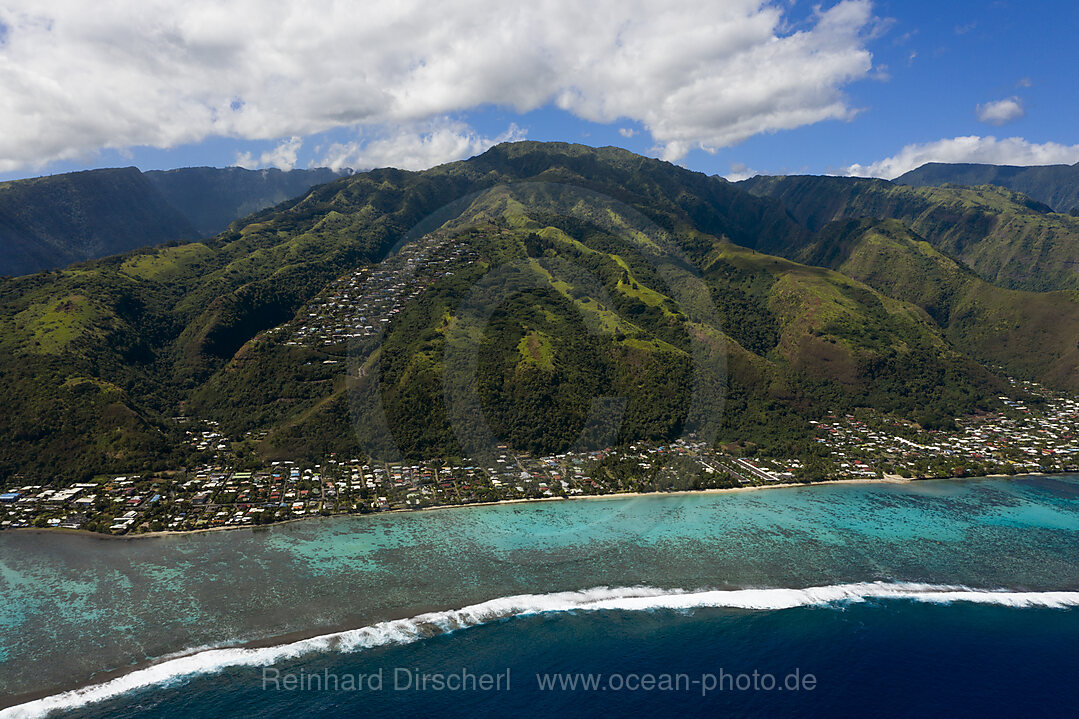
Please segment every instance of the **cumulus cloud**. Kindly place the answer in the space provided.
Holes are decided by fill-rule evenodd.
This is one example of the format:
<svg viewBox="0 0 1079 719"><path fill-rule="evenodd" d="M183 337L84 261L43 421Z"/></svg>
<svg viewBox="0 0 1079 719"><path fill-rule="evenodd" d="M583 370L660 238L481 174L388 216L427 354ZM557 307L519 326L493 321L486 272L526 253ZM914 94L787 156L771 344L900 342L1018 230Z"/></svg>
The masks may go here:
<svg viewBox="0 0 1079 719"><path fill-rule="evenodd" d="M493 145L502 142L524 139L526 133L513 123L503 134L492 138L479 135L464 123L442 120L419 127L399 128L394 131L347 143L333 143L323 157L312 164L336 169L349 168L360 170L389 166L409 170L421 170L443 163L466 158L481 153Z"/></svg>
<svg viewBox="0 0 1079 719"><path fill-rule="evenodd" d="M0 8L0 24L6 28L0 59L0 172L86 155L101 149L146 146L165 148L218 136L260 140L306 136L354 125L379 134L490 104L524 112L553 104L583 119L606 123L634 121L650 132L663 157L676 160L693 148L713 149L739 142L751 136L854 115L842 88L873 70L866 43L874 24L869 0L841 0L794 24L782 3L748 0L702 3L695 0L542 0L509 8L497 0L447 0L434 14L424 2L320 4L316 10L300 0L115 0L103 4L71 0L7 0Z"/></svg>
<svg viewBox="0 0 1079 719"><path fill-rule="evenodd" d="M906 145L897 155L867 165L855 164L847 168L843 174L891 179L929 162L1019 165L1073 164L1079 161L1079 145L1064 145L1051 142L1039 144L1031 143L1020 137L998 139L992 136L966 136L920 144Z"/></svg>
<svg viewBox="0 0 1079 719"><path fill-rule="evenodd" d="M246 152L237 154L234 165L249 169L260 167L272 166L286 171L294 168L297 162L299 151L303 143L302 138L294 136L283 141L271 150L262 153L256 161L251 152Z"/></svg>
<svg viewBox="0 0 1079 719"><path fill-rule="evenodd" d="M980 122L999 126L1023 117L1025 115L1025 111L1018 97L1014 96L1000 100L977 105L976 113Z"/></svg>

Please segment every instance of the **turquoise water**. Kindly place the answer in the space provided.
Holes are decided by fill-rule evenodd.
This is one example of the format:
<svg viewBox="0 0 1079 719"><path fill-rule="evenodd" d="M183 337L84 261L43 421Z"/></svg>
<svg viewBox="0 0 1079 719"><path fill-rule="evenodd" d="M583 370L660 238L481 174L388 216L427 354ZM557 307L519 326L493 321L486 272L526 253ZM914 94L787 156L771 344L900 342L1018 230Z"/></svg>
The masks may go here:
<svg viewBox="0 0 1079 719"><path fill-rule="evenodd" d="M809 587L861 582L920 582L1031 591L1079 590L1079 478L940 481L909 484L835 485L738 493L667 495L631 499L535 503L408 514L320 519L267 528L125 541L82 536L6 532L0 541L0 692L9 704L20 694L84 685L105 672L127 668L186 649L299 634L312 635L520 594L541 594L602 586L697 590L754 587Z"/></svg>

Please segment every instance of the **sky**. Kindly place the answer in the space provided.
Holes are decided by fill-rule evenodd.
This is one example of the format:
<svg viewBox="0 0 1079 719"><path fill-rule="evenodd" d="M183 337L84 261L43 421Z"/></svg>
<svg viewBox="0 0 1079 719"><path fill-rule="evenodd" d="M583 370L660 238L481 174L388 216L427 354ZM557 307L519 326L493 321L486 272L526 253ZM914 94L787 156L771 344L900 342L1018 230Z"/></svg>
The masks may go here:
<svg viewBox="0 0 1079 719"><path fill-rule="evenodd" d="M299 0L1 0L0 5L0 181L91 168L135 165L144 170L190 166L305 167L421 169L478 154L497 142L525 139L617 146L734 180L757 174L847 174L893 178L928 161L1032 165L1079 162L1078 2L998 0L826 0L822 2L739 0L538 0L517 4L488 0L361 2Z"/></svg>

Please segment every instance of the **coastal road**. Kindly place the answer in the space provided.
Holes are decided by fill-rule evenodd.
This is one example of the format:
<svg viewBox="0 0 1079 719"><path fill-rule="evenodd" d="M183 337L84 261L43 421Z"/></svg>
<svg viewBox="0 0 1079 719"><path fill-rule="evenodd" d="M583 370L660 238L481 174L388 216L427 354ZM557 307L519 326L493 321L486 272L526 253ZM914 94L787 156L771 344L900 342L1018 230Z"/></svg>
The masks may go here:
<svg viewBox="0 0 1079 719"><path fill-rule="evenodd" d="M776 482L779 478L755 466L743 459L736 458L732 461L739 467L756 479L769 482Z"/></svg>

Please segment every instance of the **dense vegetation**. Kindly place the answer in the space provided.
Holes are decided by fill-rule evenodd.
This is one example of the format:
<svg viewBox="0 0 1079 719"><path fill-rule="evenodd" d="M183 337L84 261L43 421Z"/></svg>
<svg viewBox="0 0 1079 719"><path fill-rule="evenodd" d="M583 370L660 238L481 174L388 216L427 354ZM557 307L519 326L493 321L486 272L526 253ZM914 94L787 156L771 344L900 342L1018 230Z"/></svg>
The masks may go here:
<svg viewBox="0 0 1079 719"><path fill-rule="evenodd" d="M937 427L960 414L989 408L1003 381L974 360L1009 362L1033 375L1070 382L1074 359L1061 348L1058 373L1018 351L992 353L986 325L1030 303L1025 293L1017 300L936 251L913 285L902 276L930 248L903 223L836 225L808 221L803 213L724 181L616 149L528 142L499 146L475 158L417 173L380 169L317 186L301 198L255 214L210 241L165 245L9 281L0 286L0 380L11 388L8 412L0 417L0 472L68 478L191 461L171 418L180 414L219 421L227 434L248 436L242 451L251 461L284 456L317 458L331 452L362 453L369 444L360 419L382 414L398 449L407 456L452 457L463 453L462 430L445 401L445 379L456 375L463 347L476 351L475 392L493 436L518 448L543 452L643 438L667 440L693 430L722 444L795 456L812 454L807 422L826 412L869 406ZM358 357L345 346L287 344L288 333L266 331L308 311L326 284L364 263L378 262L399 243L432 236L468 247L477 259L441 277L394 317L381 347ZM467 322L478 291L499 298L489 315ZM722 382L695 376L702 356L723 362ZM355 406L354 388L379 383L377 405ZM596 398L610 398L616 422L593 422ZM979 205L984 215L1013 213L1016 200L1003 198L998 209ZM882 236L897 247L892 255L867 250ZM992 313L974 311L992 300Z"/></svg>

